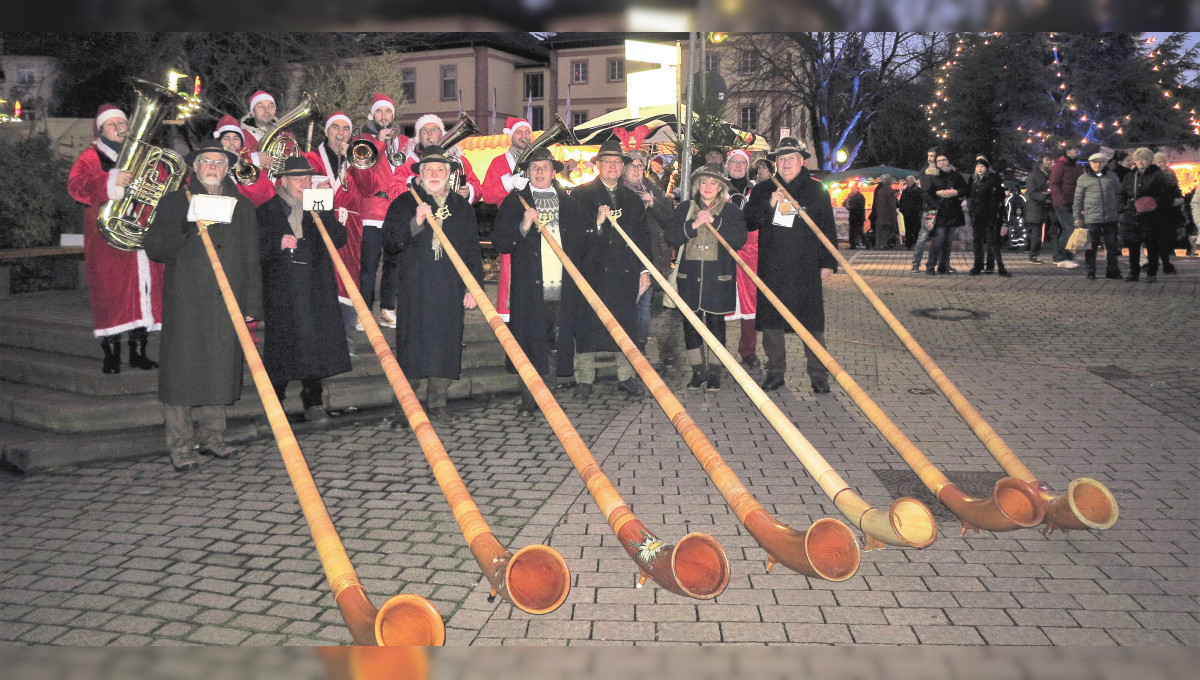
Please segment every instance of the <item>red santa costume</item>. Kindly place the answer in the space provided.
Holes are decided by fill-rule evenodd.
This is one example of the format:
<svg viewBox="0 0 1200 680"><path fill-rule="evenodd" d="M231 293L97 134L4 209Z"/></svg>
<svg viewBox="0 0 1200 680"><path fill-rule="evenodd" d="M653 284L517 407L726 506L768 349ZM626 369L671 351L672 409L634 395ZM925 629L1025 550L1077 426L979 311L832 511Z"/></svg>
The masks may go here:
<svg viewBox="0 0 1200 680"><path fill-rule="evenodd" d="M516 174L518 155L511 146L504 154L493 159L485 175L483 183L483 203L498 206L513 189L521 190L528 183L527 179ZM497 311L505 321L509 321L509 297L511 281L511 266L510 255L502 253L499 257L499 276L497 300ZM521 126L532 131L530 121L513 117L508 117L504 133L511 136Z"/></svg>
<svg viewBox="0 0 1200 680"><path fill-rule="evenodd" d="M363 228L361 210L362 198L381 190L373 169L361 170L350 167L345 158L338 158L331 149L327 138L315 151L304 154L315 171L314 186L320 188L327 186L334 189L334 210L347 229L347 242L337 251L356 284L360 268L361 247ZM330 116L325 123L326 136L330 126L336 121L352 126L351 118L339 111ZM340 276L338 280L338 295L340 303L352 307L352 302Z"/></svg>
<svg viewBox="0 0 1200 680"><path fill-rule="evenodd" d="M94 336L104 338L136 329L161 330L163 264L149 261L143 250L126 251L115 248L101 235L98 226L98 214L103 203L123 198L126 188L116 186L118 152L102 139L100 129L106 121L115 118L126 120L126 115L114 106L107 104L100 107L93 126L95 138L90 146L79 155L70 172L67 190L73 199L86 206L84 213L85 266L93 316Z"/></svg>
<svg viewBox="0 0 1200 680"><path fill-rule="evenodd" d="M408 137L399 134L384 142L368 130L378 131L378 127L371 122L355 137L369 140L374 144L379 155L379 159L371 169L378 175L376 181L380 188L378 192L386 192L386 197L373 194L364 197L362 201L362 219L365 225L381 227L389 205L399 194L407 191L407 179L412 175L407 161L398 166L393 166L389 159L390 154L399 153L410 141ZM380 107L395 109L393 101L383 93L376 93L368 116L372 118Z"/></svg>
<svg viewBox="0 0 1200 680"><path fill-rule="evenodd" d="M451 149L445 149L446 155L461 163L463 172L459 187L465 186L469 188L468 201L473 204L479 201L483 194L483 187L476 175L468 159L462 155L462 148L457 145ZM433 114L425 114L418 118L415 125L418 137L409 140L403 145L402 149L406 157L406 165L410 165L419 160L419 132L423 126L431 122L436 124L444 135L445 131L444 123L441 118ZM402 190L407 192L407 185L415 175L410 173L409 177L405 178L406 183Z"/></svg>
<svg viewBox="0 0 1200 680"><path fill-rule="evenodd" d="M276 103L274 97L265 91L259 90L252 94L249 100L249 111L248 115L243 121L249 124L244 126L255 141L254 147L257 151L258 142L267 131L254 125L256 121L254 114L254 106L261 101L268 101L272 103Z"/></svg>
<svg viewBox="0 0 1200 680"><path fill-rule="evenodd" d="M257 142L247 130L238 124L232 116L226 115L219 121L217 129L214 133L214 137L219 140L225 134L229 132L237 133L242 139L242 147L238 152L242 161L256 165L261 165L257 151ZM257 207L270 200L275 194L275 185L267 176L267 172L260 172L258 179L255 183L248 185L237 184L239 192L251 201Z"/></svg>
<svg viewBox="0 0 1200 680"><path fill-rule="evenodd" d="M756 333L754 329L754 321L756 314L757 289L750 277L739 267L736 274L736 306L734 312L726 316L727 321L740 320L742 333L738 348L739 354L743 359L756 358ZM759 236L757 230L749 232L746 242L737 254L757 273ZM726 175L728 175L728 161L736 156L743 158L749 167L750 157L746 151L739 149L733 149L726 156ZM745 194L748 198L750 188L754 186L754 182L747 176ZM744 198L739 207L745 206Z"/></svg>

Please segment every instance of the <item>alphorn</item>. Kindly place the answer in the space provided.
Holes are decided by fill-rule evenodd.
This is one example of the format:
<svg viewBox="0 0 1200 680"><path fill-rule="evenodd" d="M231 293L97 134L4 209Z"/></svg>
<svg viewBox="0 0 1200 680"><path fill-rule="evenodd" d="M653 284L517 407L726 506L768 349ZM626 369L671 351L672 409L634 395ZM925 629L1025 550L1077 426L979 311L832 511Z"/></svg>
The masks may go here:
<svg viewBox="0 0 1200 680"><path fill-rule="evenodd" d="M554 610L566 600L570 586L569 569L560 554L548 546L537 544L524 547L513 554L502 546L487 525L401 369L353 279L339 255L319 215L313 210L312 215L327 249L353 303L360 321L433 472L476 562L490 584L492 598L498 594L518 608L532 614L543 614Z"/></svg>
<svg viewBox="0 0 1200 680"><path fill-rule="evenodd" d="M861 553L857 539L845 524L834 518L820 518L805 531L799 531L780 522L763 507L724 461L713 445L648 361L552 235L540 229L542 239L548 244L587 301L649 389L652 395L744 526L767 553L766 570L779 563L798 573L835 582L849 579L858 569ZM518 194L527 211L530 205Z"/></svg>
<svg viewBox="0 0 1200 680"><path fill-rule="evenodd" d="M342 544L258 353L208 232L209 222L196 222L222 295L288 473L312 536L336 602L356 645L443 645L445 638L445 629L441 616L432 604L420 596L409 594L394 595L377 610L371 603Z"/></svg>
<svg viewBox="0 0 1200 680"><path fill-rule="evenodd" d="M968 401L857 272L783 186L776 175L772 175L772 180L826 248L846 271L851 279L921 366L1007 474L1030 485L1044 507L1045 535L1057 529L1109 529L1117 522L1119 512L1115 497L1103 483L1091 478L1080 478L1070 481L1066 494L1058 494L1047 484L1041 481L1025 466L1011 449Z"/></svg>
<svg viewBox="0 0 1200 680"><path fill-rule="evenodd" d="M1044 513L1041 503L1029 485L1012 477L1005 477L995 483L991 498L981 499L967 495L945 476L893 422L765 284L709 222L707 227L762 293L825 366L873 424L902 457L934 495L962 521L962 535L969 529L986 529L992 531L1007 531L1036 526L1042 522Z"/></svg>
<svg viewBox="0 0 1200 680"><path fill-rule="evenodd" d="M933 543L937 533L936 523L929 509L917 499L903 497L896 499L887 511L871 506L849 486L786 416L687 305L678 292L662 275L620 226L611 211L608 217L610 223L688 320L774 428L825 493L832 499L839 511L865 534L865 550L873 550L889 545L923 548Z"/></svg>
<svg viewBox="0 0 1200 680"><path fill-rule="evenodd" d="M728 584L730 573L728 559L722 545L715 538L700 532L688 533L672 547L648 530L625 503L614 486L601 469L588 448L482 289L442 230L440 221L431 215L427 220L494 333L547 420L623 547L640 569L637 587L641 587L648 576L668 591L697 599L711 599L720 594ZM414 189L410 189L419 206L425 202Z"/></svg>

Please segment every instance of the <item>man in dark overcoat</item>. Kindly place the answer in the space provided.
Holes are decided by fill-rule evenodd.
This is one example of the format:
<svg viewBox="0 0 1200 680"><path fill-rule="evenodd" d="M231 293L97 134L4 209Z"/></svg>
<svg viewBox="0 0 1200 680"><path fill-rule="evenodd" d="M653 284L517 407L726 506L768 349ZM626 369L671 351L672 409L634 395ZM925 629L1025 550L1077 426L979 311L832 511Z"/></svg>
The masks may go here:
<svg viewBox="0 0 1200 680"><path fill-rule="evenodd" d="M460 378L464 309L474 309L477 305L430 225L430 217L439 220L445 235L477 281L482 278L482 260L475 214L468 200L457 192L450 191L448 182L451 160L440 146L428 145L411 168L419 177L412 185L421 198L420 204L410 191L402 194L390 204L384 223L383 244L386 252L400 254L400 279L397 314L396 339L396 359L409 380L425 379L427 415L435 422L453 422L459 418L446 408L447 392L452 381ZM403 425L406 421L397 404L396 424Z"/></svg>
<svg viewBox="0 0 1200 680"><path fill-rule="evenodd" d="M224 441L226 406L241 398L243 354L196 223L186 219L192 195L206 194L223 196L235 201L230 223L214 223L207 228L242 313L248 321L261 317L262 299L257 222L253 203L242 195L227 172L238 160L236 153L225 151L214 138L187 156L186 161L194 173L184 187L162 197L142 244L149 259L164 263L163 321L159 381L159 399L164 403L166 437L171 463L178 470L195 469L200 461L193 448L198 443L201 453L226 458L238 452ZM193 417L198 423L198 430L193 428Z"/></svg>
<svg viewBox="0 0 1200 680"><path fill-rule="evenodd" d="M822 280L832 276L837 266L836 261L799 214L783 202L785 198L774 182L768 180L755 185L745 209L747 231L759 231L759 276L816 339L824 346L824 318ZM836 244L836 229L829 192L805 168L805 161L811 154L796 138L781 138L774 155L779 180L798 204L795 208L803 209L831 242ZM756 329L763 332L763 346L767 355L766 374L761 387L768 392L784 386L786 367L785 333L791 331L780 313L759 289L757 300ZM807 371L813 393L829 393L827 370L806 346Z"/></svg>
<svg viewBox="0 0 1200 680"><path fill-rule="evenodd" d="M302 386L301 395L305 418L311 422L330 418L323 408L323 378L351 371L349 350L343 327L334 264L311 213L303 210L303 190L311 188L314 171L305 157L289 157L279 178L274 197L258 208L259 245L263 280L263 302L265 327L263 361L278 398L283 402L289 381L299 380ZM336 249L347 241L347 231L332 211L324 211L319 216Z"/></svg>
<svg viewBox="0 0 1200 680"><path fill-rule="evenodd" d="M589 221L580 210L578 204L554 180L555 173L563 170L563 163L554 159L548 149L536 149L517 169L528 174L529 182L522 190L510 192L501 203L492 233L492 241L499 253L511 255L510 329L534 367L545 377L549 377L551 351L556 349L560 306L564 288L576 286L560 261L542 237L543 232L548 233L560 244L576 267L582 267L587 258L588 242L595 234L594 222ZM538 407L527 388L518 410L518 414L531 414Z"/></svg>
<svg viewBox="0 0 1200 680"><path fill-rule="evenodd" d="M926 195L937 208L930 237L930 248L926 266L926 274L950 274L956 272L949 264L951 247L956 229L966 223L961 201L968 195L968 187L965 179L957 171L944 153L937 153L936 160L938 174L931 179L926 189Z"/></svg>
<svg viewBox="0 0 1200 680"><path fill-rule="evenodd" d="M645 209L641 197L620 183L624 167L631 159L623 153L619 140L613 139L603 144L593 160L599 170L598 178L574 189L570 195L578 201L582 213L592 221L598 234L593 251L582 273L625 331L633 337L635 331L637 298L650 287L650 274L608 220L610 213L642 253L650 257L651 239L646 224ZM576 385L573 398L578 401L587 401L595 379L595 353L601 351L619 351L616 344L582 295L570 294L562 301L557 372L559 376L574 374ZM633 397L641 397L645 392L628 360L621 354L617 364L618 388Z"/></svg>

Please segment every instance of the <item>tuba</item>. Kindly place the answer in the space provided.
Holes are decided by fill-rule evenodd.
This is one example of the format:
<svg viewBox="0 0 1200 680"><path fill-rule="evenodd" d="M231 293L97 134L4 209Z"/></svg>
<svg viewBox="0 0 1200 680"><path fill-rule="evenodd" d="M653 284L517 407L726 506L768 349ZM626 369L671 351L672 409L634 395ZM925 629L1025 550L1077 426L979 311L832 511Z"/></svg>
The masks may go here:
<svg viewBox="0 0 1200 680"><path fill-rule="evenodd" d="M460 112L459 120L439 138L438 145L449 154L450 149L466 138L478 132L478 128L471 118L464 112ZM452 167L448 182L450 192L457 191L463 174L463 165L457 161Z"/></svg>
<svg viewBox="0 0 1200 680"><path fill-rule="evenodd" d="M555 124L541 134L521 156L516 163L519 167L531 153L537 150L561 143L565 143L574 146L578 146L579 142L572 129L564 121L560 114L555 114Z"/></svg>
<svg viewBox="0 0 1200 680"><path fill-rule="evenodd" d="M269 179L274 179L277 173L282 172L286 158L301 155L302 151L300 143L296 136L283 129L294 123L313 114L317 107L314 96L309 93L302 93L301 101L298 105L281 116L271 128L266 131L259 143L259 153L265 153L274 159L269 167L265 168ZM243 168L240 162L234 172L234 178L239 184L248 185L257 181L260 171L252 165Z"/></svg>
<svg viewBox="0 0 1200 680"><path fill-rule="evenodd" d="M104 202L99 210L98 229L108 243L119 250L132 251L140 248L147 227L153 218L158 201L167 193L178 189L184 179L186 168L183 159L172 150L151 145L147 141L161 123L179 95L160 85L133 77L132 82L138 98L115 168L119 171L130 172L133 176L122 198Z"/></svg>

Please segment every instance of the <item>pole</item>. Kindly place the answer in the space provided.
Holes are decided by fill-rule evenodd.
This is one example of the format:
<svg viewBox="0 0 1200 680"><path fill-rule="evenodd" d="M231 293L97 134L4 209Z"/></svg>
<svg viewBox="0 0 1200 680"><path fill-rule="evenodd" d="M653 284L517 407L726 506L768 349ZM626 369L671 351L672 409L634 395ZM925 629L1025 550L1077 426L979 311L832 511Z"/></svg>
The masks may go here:
<svg viewBox="0 0 1200 680"><path fill-rule="evenodd" d="M681 197L690 196L691 152L693 117L693 75L696 69L695 59L696 41L696 33L689 33L689 74L687 82L687 93L686 120L684 144L680 152L683 156L679 161L681 169L680 188L681 186Z"/></svg>

